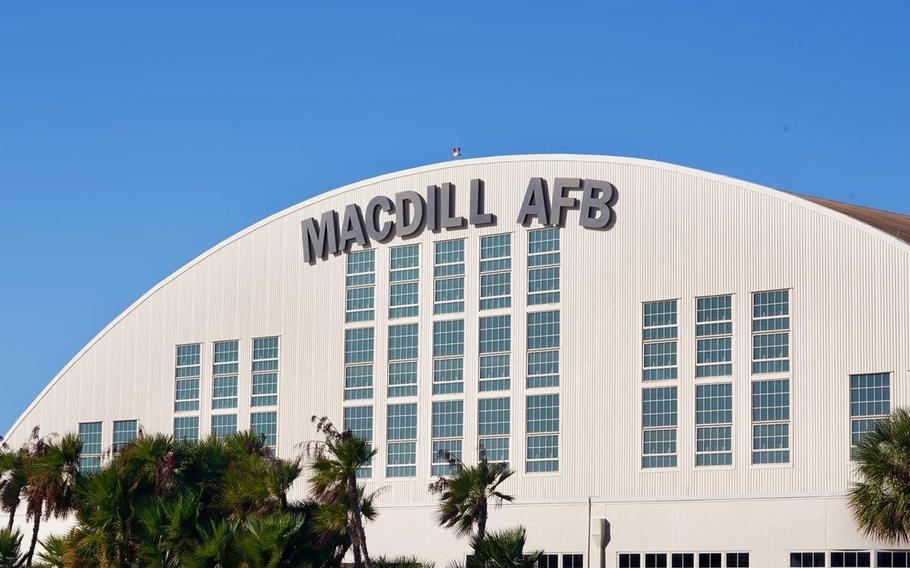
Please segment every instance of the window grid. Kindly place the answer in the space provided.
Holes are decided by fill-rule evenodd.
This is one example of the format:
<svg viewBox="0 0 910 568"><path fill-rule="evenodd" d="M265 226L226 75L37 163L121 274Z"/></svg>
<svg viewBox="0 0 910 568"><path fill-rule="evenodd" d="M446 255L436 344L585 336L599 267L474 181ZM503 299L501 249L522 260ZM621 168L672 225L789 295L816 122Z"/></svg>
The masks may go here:
<svg viewBox="0 0 910 568"><path fill-rule="evenodd" d="M175 440L180 441L196 442L199 438L199 418L195 416L189 417L175 417L174 422L174 436Z"/></svg>
<svg viewBox="0 0 910 568"><path fill-rule="evenodd" d="M671 568L694 568L695 564L695 553L673 553L671 556Z"/></svg>
<svg viewBox="0 0 910 568"><path fill-rule="evenodd" d="M531 395L527 397L526 426L527 431L526 472L553 472L559 470L559 423L560 417L559 394L547 394L545 395Z"/></svg>
<svg viewBox="0 0 910 568"><path fill-rule="evenodd" d="M452 240L435 242L434 287L434 314L458 313L464 311L464 240Z"/></svg>
<svg viewBox="0 0 910 568"><path fill-rule="evenodd" d="M789 354L790 342L790 317L789 290L778 290L774 291L757 292L753 294L752 341L752 374L784 373L789 372L790 366Z"/></svg>
<svg viewBox="0 0 910 568"><path fill-rule="evenodd" d="M830 554L830 563L832 567L855 568L871 568L871 553L868 551L832 551Z"/></svg>
<svg viewBox="0 0 910 568"><path fill-rule="evenodd" d="M351 432L352 435L367 442L372 443L373 437L373 406L361 406L357 407L344 407L344 420L343 429ZM358 470L357 476L361 478L367 478L372 477L372 462L366 466L362 467Z"/></svg>
<svg viewBox="0 0 910 568"><path fill-rule="evenodd" d="M345 329L345 373L344 400L354 400L373 398L374 328Z"/></svg>
<svg viewBox="0 0 910 568"><path fill-rule="evenodd" d="M890 414L890 373L850 374L850 406L851 428L851 459L855 459L856 446L862 439Z"/></svg>
<svg viewBox="0 0 910 568"><path fill-rule="evenodd" d="M677 341L678 333L677 310L677 299L643 303L643 364L642 377L643 381L668 380L678 379L677 359Z"/></svg>
<svg viewBox="0 0 910 568"><path fill-rule="evenodd" d="M441 450L449 451L456 459L462 459L462 445L464 410L464 401L440 401L432 403L432 436L431 475L438 476L451 474L452 470L447 459L439 454Z"/></svg>
<svg viewBox="0 0 910 568"><path fill-rule="evenodd" d="M251 413L251 430L253 434L264 436L265 445L270 449L273 456L277 455L277 412L271 411L269 412L263 412Z"/></svg>
<svg viewBox="0 0 910 568"><path fill-rule="evenodd" d="M86 474L95 473L101 469L101 460L103 448L102 435L102 422L78 423L78 434L79 438L82 443L82 448L79 460L79 466L81 471Z"/></svg>
<svg viewBox="0 0 910 568"><path fill-rule="evenodd" d="M390 252L390 286L389 319L418 316L419 310L419 245L411 245L392 248Z"/></svg>
<svg viewBox="0 0 910 568"><path fill-rule="evenodd" d="M388 405L387 424L387 458L386 477L412 477L416 475L417 404L417 403Z"/></svg>
<svg viewBox="0 0 910 568"><path fill-rule="evenodd" d="M239 367L239 341L223 341L214 343L213 356L213 374L212 409L216 410L220 409L237 408L238 377Z"/></svg>
<svg viewBox="0 0 910 568"><path fill-rule="evenodd" d="M487 460L492 463L509 463L509 439L511 424L510 398L494 398L492 399L478 399L478 426L479 448L485 452Z"/></svg>
<svg viewBox="0 0 910 568"><path fill-rule="evenodd" d="M213 415L211 418L211 434L217 439L222 440L229 436L237 433L237 414L224 414L222 415Z"/></svg>
<svg viewBox="0 0 910 568"><path fill-rule="evenodd" d="M114 421L113 426L113 440L112 449L114 453L120 452L125 447L134 441L138 436L138 420L123 420L121 421Z"/></svg>
<svg viewBox="0 0 910 568"><path fill-rule="evenodd" d="M349 323L354 322L370 321L374 319L375 295L375 250L365 250L361 251L350 252L347 257L345 321Z"/></svg>
<svg viewBox="0 0 910 568"><path fill-rule="evenodd" d="M732 296L728 295L699 298L696 301L696 377L723 377L732 376L732 339L733 335L732 308Z"/></svg>
<svg viewBox="0 0 910 568"><path fill-rule="evenodd" d="M528 305L536 305L560 302L560 233L558 228L549 228L529 231L528 266Z"/></svg>
<svg viewBox="0 0 910 568"><path fill-rule="evenodd" d="M463 392L464 321L460 320L434 321L433 328L433 394L450 394Z"/></svg>
<svg viewBox="0 0 910 568"><path fill-rule="evenodd" d="M251 407L270 406L277 406L278 402L279 341L277 336L253 339L252 374L252 390Z"/></svg>
<svg viewBox="0 0 910 568"><path fill-rule="evenodd" d="M728 383L704 384L696 385L696 466L708 466L731 465L733 456L732 449L733 401L732 384Z"/></svg>
<svg viewBox="0 0 910 568"><path fill-rule="evenodd" d="M406 324L389 326L388 349L388 397L417 396L418 334L418 324Z"/></svg>
<svg viewBox="0 0 910 568"><path fill-rule="evenodd" d="M790 552L790 568L824 568L827 566L826 561L826 556L825 552L822 551L818 552ZM880 562L878 566L883 566Z"/></svg>
<svg viewBox="0 0 910 568"><path fill-rule="evenodd" d="M876 566L880 568L907 568L910 564L910 552L905 550L903 551L877 551L876 555L877 559Z"/></svg>
<svg viewBox="0 0 910 568"><path fill-rule="evenodd" d="M536 388L555 387L559 386L560 311L528 313L527 326L527 388Z"/></svg>
<svg viewBox="0 0 910 568"><path fill-rule="evenodd" d="M642 426L643 430L642 463L642 468L648 469L653 468L676 467L677 463L677 442L678 400L677 387L645 388L642 392Z"/></svg>
<svg viewBox="0 0 910 568"><path fill-rule="evenodd" d="M507 308L511 306L511 233L481 237L480 266L480 310L502 308Z"/></svg>
<svg viewBox="0 0 910 568"><path fill-rule="evenodd" d="M789 379L753 381L752 389L752 464L790 463L789 431L790 407Z"/></svg>
<svg viewBox="0 0 910 568"><path fill-rule="evenodd" d="M177 345L176 350L175 375L175 412L199 411L199 395L201 368L201 344L188 344L186 345Z"/></svg>
<svg viewBox="0 0 910 568"><path fill-rule="evenodd" d="M479 352L480 356L479 391L484 392L510 389L511 315L496 316L479 318Z"/></svg>

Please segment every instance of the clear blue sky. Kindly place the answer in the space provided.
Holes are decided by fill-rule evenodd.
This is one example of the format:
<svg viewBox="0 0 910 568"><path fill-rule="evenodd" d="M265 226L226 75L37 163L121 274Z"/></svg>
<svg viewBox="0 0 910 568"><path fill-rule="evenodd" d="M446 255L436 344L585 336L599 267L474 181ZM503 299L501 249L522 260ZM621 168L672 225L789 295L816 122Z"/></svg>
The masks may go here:
<svg viewBox="0 0 910 568"><path fill-rule="evenodd" d="M466 157L533 152L599 153L651 158L708 170L779 188L910 213L910 2L645 2L580 4L567 2L152 2L22 2L0 5L0 387L0 434L6 429L49 380L97 332L150 287L202 251L269 214L344 183L411 166L445 160L456 138Z"/></svg>

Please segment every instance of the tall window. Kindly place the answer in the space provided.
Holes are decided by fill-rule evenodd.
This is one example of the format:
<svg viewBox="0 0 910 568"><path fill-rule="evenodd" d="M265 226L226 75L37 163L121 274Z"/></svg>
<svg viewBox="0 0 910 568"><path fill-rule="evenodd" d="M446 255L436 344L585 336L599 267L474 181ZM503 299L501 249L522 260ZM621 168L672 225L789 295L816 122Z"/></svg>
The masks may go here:
<svg viewBox="0 0 910 568"><path fill-rule="evenodd" d="M175 412L199 411L199 397L201 348L200 344L177 345L176 352L176 361L175 376L176 380L175 401Z"/></svg>
<svg viewBox="0 0 910 568"><path fill-rule="evenodd" d="M456 313L464 311L464 240L452 240L436 242L435 248L434 283L434 314Z"/></svg>
<svg viewBox="0 0 910 568"><path fill-rule="evenodd" d="M419 245L411 245L392 248L390 252L390 289L389 318L413 317L418 315L419 289Z"/></svg>
<svg viewBox="0 0 910 568"><path fill-rule="evenodd" d="M345 329L345 385L344 400L350 400L372 398L373 392L374 328Z"/></svg>
<svg viewBox="0 0 910 568"><path fill-rule="evenodd" d="M277 336L253 339L252 376L252 395L251 406L255 407L262 406L277 406L278 400L279 343Z"/></svg>
<svg viewBox="0 0 910 568"><path fill-rule="evenodd" d="M114 421L113 426L113 440L112 449L115 453L119 452L125 447L136 439L138 435L138 420L124 420L122 421Z"/></svg>
<svg viewBox="0 0 910 568"><path fill-rule="evenodd" d="M558 227L529 231L528 266L528 305L534 305L556 303L560 302L560 232Z"/></svg>
<svg viewBox="0 0 910 568"><path fill-rule="evenodd" d="M416 475L417 404L417 403L408 404L392 404L388 406L387 421L387 460L386 477L412 477Z"/></svg>
<svg viewBox="0 0 910 568"><path fill-rule="evenodd" d="M789 372L790 367L789 355L790 337L790 321L789 290L778 290L774 291L758 292L753 294L753 319L752 323L753 341L752 370L753 374L777 373Z"/></svg>
<svg viewBox="0 0 910 568"><path fill-rule="evenodd" d="M527 388L555 387L559 385L560 311L550 311L529 313L527 324Z"/></svg>
<svg viewBox="0 0 910 568"><path fill-rule="evenodd" d="M363 250L362 251L350 252L347 256L346 301L345 322L351 322L370 321L374 319L375 294L375 250Z"/></svg>
<svg viewBox="0 0 910 568"><path fill-rule="evenodd" d="M527 439L526 472L544 472L559 471L559 422L560 414L558 393L545 395L532 395L527 397Z"/></svg>
<svg viewBox="0 0 910 568"><path fill-rule="evenodd" d="M199 437L199 417L195 416L189 417L176 417L174 420L174 436L175 440L193 442L198 441Z"/></svg>
<svg viewBox="0 0 910 568"><path fill-rule="evenodd" d="M890 413L890 373L873 373L871 374L858 374L850 376L850 406L851 428L851 457L855 452L856 446L866 434L873 430L877 424L885 419Z"/></svg>
<svg viewBox="0 0 910 568"><path fill-rule="evenodd" d="M80 455L80 470L84 473L93 473L101 470L102 438L102 422L89 422L87 423L79 423L78 428L78 432L79 438L82 443L82 451Z"/></svg>
<svg viewBox="0 0 910 568"><path fill-rule="evenodd" d="M747 568L750 566L749 559L749 553L743 552L728 552L726 555L726 564L727 568Z"/></svg>
<svg viewBox="0 0 910 568"><path fill-rule="evenodd" d="M463 393L464 334L464 321L460 320L434 321L433 328L433 394Z"/></svg>
<svg viewBox="0 0 910 568"><path fill-rule="evenodd" d="M754 381L752 385L752 464L788 463L790 459L789 442L790 397L788 379Z"/></svg>
<svg viewBox="0 0 910 568"><path fill-rule="evenodd" d="M620 553L618 556L618 564L619 568L641 568L641 559L640 554L636 553Z"/></svg>
<svg viewBox="0 0 910 568"><path fill-rule="evenodd" d="M482 393L486 391L505 390L510 389L511 315L479 318L479 337L480 371L479 389Z"/></svg>
<svg viewBox="0 0 910 568"><path fill-rule="evenodd" d="M448 452L451 456L460 460L462 459L462 446L464 407L463 401L439 401L432 404L432 444L431 474L435 476L447 475L452 472L448 459L440 452Z"/></svg>
<svg viewBox="0 0 910 568"><path fill-rule="evenodd" d="M666 301L648 302L643 305L643 381L676 379L678 375L677 364L677 300L667 300Z"/></svg>
<svg viewBox="0 0 910 568"><path fill-rule="evenodd" d="M642 468L650 468L675 467L677 463L677 422L678 410L677 387L643 388L642 408L643 444Z"/></svg>
<svg viewBox="0 0 910 568"><path fill-rule="evenodd" d="M416 324L389 326L388 351L388 368L389 378L388 397L417 396L418 325Z"/></svg>
<svg viewBox="0 0 910 568"><path fill-rule="evenodd" d="M733 332L732 313L732 296L728 295L700 298L696 299L696 377L732 376L732 336Z"/></svg>
<svg viewBox="0 0 910 568"><path fill-rule="evenodd" d="M481 238L480 271L481 276L480 293L480 310L511 307L511 234L500 234Z"/></svg>
<svg viewBox="0 0 910 568"><path fill-rule="evenodd" d="M360 406L358 407L348 407L344 408L344 421L343 430L350 431L353 436L365 441L372 443L373 437L373 406ZM372 468L371 463L358 470L358 477L364 478L368 478L372 476Z"/></svg>
<svg viewBox="0 0 910 568"><path fill-rule="evenodd" d="M509 460L510 410L510 398L495 398L478 400L478 424L479 446L486 454L487 460L492 463L503 463L508 464Z"/></svg>
<svg viewBox="0 0 910 568"><path fill-rule="evenodd" d="M213 415L211 418L211 434L216 438L221 440L236 433L237 431L237 416L234 414L227 414L223 415Z"/></svg>
<svg viewBox="0 0 910 568"><path fill-rule="evenodd" d="M237 407L237 392L239 364L239 342L235 340L216 342L214 346L213 371L213 386L212 409L225 409Z"/></svg>
<svg viewBox="0 0 910 568"><path fill-rule="evenodd" d="M728 383L702 384L696 385L696 466L707 466L728 465L732 464L732 437L733 407L732 384Z"/></svg>
<svg viewBox="0 0 910 568"><path fill-rule="evenodd" d="M269 412L257 412L251 413L251 430L253 434L263 436L266 446L268 446L273 456L277 455L277 412L271 411Z"/></svg>

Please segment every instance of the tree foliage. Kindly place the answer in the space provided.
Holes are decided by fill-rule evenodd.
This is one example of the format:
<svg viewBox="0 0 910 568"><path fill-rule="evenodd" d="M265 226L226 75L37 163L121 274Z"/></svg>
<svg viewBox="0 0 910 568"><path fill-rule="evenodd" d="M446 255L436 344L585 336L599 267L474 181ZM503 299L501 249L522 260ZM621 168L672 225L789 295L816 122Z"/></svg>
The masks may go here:
<svg viewBox="0 0 910 568"><path fill-rule="evenodd" d="M859 481L854 484L849 496L849 503L856 521L860 528L865 534L893 544L907 544L910 540L910 412L905 409L898 409L888 418L882 421L858 443L854 450L854 455Z"/></svg>
<svg viewBox="0 0 910 568"><path fill-rule="evenodd" d="M454 529L458 535L469 535L476 530L476 535L482 539L485 535L489 512L489 501L494 499L497 504L514 500L512 496L499 491L499 486L515 473L506 464L489 462L484 451L480 452L479 462L472 466L467 466L456 456L442 449L438 454L448 461L451 473L441 477L430 486L430 492L440 494L440 500L437 512L437 520L441 526Z"/></svg>

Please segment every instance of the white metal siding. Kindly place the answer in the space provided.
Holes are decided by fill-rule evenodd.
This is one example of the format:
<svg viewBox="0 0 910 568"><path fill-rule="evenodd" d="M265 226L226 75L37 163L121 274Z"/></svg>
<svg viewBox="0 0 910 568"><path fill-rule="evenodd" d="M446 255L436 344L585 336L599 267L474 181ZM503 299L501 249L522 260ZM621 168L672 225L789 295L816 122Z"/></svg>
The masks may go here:
<svg viewBox="0 0 910 568"><path fill-rule="evenodd" d="M145 432L172 432L175 345L202 342L200 435L209 432L212 342L240 339L238 428L249 427L251 343L254 337L280 335L279 455L296 454L296 444L315 437L311 415L328 415L339 424L342 420L345 255L307 265L302 254L300 221L355 202L364 207L372 196L455 182L459 214L467 215L470 178L485 180L487 210L497 214L496 226L423 234L404 241L421 245L419 430L416 478L385 480L385 449L389 247L403 243L400 237L376 248L375 321L374 370L374 441L381 451L374 464L374 484L389 488L380 501L386 507L432 505L429 493L433 298L433 241L466 238L464 448L470 456L476 440L479 277L479 237L506 232L512 233L512 407L511 464L520 472L524 470L527 230L514 222L529 178L579 177L607 180L619 189L615 226L606 232L579 228L577 212L570 211L561 234L561 396L560 472L515 476L506 489L521 503L582 503L591 495L602 503L719 499L843 496L850 483L848 374L860 372L892 371L892 407L906 406L910 361L910 246L859 222L799 198L719 176L653 162L608 157L530 156L451 162L369 180L317 198L268 219L199 258L131 307L70 364L8 433L11 443L20 443L35 424L45 432L75 430L77 422L104 420L104 446L111 444L113 420L138 418ZM791 289L791 464L780 466L751 466L751 292L781 288ZM695 297L731 293L734 299L734 466L726 468L694 467ZM641 302L679 298L679 380L678 467L668 471L640 471Z"/></svg>

